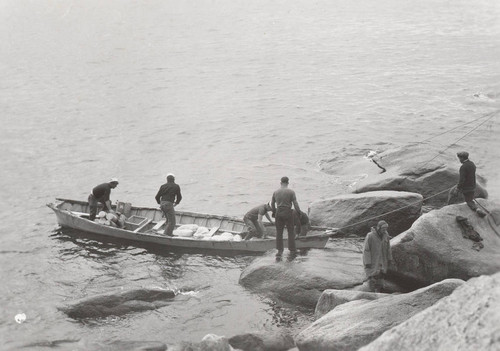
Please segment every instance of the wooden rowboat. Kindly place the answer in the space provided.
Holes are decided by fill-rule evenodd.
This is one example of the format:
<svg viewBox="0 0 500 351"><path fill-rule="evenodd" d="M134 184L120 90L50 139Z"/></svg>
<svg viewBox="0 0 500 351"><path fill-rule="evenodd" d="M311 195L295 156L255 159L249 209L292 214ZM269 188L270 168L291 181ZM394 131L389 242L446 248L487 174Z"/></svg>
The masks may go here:
<svg viewBox="0 0 500 351"><path fill-rule="evenodd" d="M250 240L235 241L231 240L225 241L195 239L191 237L169 236L162 234L165 222L162 211L158 208L140 207L130 206L124 229L94 222L88 219L89 207L88 202L58 198L56 203L50 203L46 205L55 212L59 225L64 228L71 228L93 234L99 238L120 239L145 244L152 244L172 249L177 248L261 253L275 248L275 238L268 238L264 239L254 238ZM244 236L246 232L246 226L242 219L235 217L176 211L176 218L177 226L188 224L195 224L211 229L214 235L227 232ZM312 226L307 236L296 239L296 249L324 248L331 234L331 228L316 227ZM267 222L268 235L275 235L275 228ZM284 247L287 248L286 232L284 238Z"/></svg>

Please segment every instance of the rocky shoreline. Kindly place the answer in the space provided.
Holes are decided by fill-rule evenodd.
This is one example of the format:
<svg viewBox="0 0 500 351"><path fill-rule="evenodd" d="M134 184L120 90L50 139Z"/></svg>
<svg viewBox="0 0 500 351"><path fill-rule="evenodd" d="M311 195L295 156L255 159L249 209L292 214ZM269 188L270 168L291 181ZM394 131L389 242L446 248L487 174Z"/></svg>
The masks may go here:
<svg viewBox="0 0 500 351"><path fill-rule="evenodd" d="M384 172L369 170L367 178L353 187L352 193L321 200L310 205L309 212L312 224L339 228L333 247L322 250L309 250L290 260L276 261L273 252L257 257L242 271L239 282L244 287L262 296L294 306L315 311L313 322L294 336L284 332L271 334L251 333L229 337L208 335L200 341L173 345L151 342L122 342L101 347L94 345L94 350L145 350L206 351L210 350L279 351L293 350L308 351L337 350L500 350L500 204L487 199L486 181L478 175L477 203L489 213L485 218L478 217L465 203L448 204L448 189L458 182L458 166L454 155L440 155L427 162L434 150L418 145L388 151L380 155L376 166L383 165ZM381 218L390 223L391 246L395 263L389 268L382 293L368 292L361 260L362 239L372 225ZM60 309L69 316L109 313L113 314L152 309L163 306L173 295L163 292L141 290L103 297L95 297ZM457 220L465 217L477 236L467 236ZM333 164L329 166L330 173L336 172Z"/></svg>

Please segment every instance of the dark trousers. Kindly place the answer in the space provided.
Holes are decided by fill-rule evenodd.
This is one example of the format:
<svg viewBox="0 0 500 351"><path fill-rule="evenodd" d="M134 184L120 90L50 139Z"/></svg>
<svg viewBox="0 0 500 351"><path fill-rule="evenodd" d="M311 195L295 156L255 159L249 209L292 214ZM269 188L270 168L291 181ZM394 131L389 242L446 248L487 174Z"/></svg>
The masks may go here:
<svg viewBox="0 0 500 351"><path fill-rule="evenodd" d="M292 212L291 208L278 208L276 212L275 218L276 234L276 247L279 253L283 252L283 232L286 225L288 236L288 249L291 251L296 251L295 240L294 226Z"/></svg>
<svg viewBox="0 0 500 351"><path fill-rule="evenodd" d="M474 197L475 191L464 191L462 193L465 200L465 201L469 207L470 208L474 211L478 210L477 209L477 206L475 202L474 201Z"/></svg>
<svg viewBox="0 0 500 351"><path fill-rule="evenodd" d="M97 199L93 194L90 194L88 197L89 209L89 220L94 221L96 217L98 208L99 201ZM107 209L107 207L105 203L102 205L104 206L103 210L109 213L110 209Z"/></svg>
<svg viewBox="0 0 500 351"><path fill-rule="evenodd" d="M164 214L167 222L165 232L163 232L167 235L173 235L173 231L175 227L176 223L176 221L175 210L172 202L164 201L162 201L160 207Z"/></svg>

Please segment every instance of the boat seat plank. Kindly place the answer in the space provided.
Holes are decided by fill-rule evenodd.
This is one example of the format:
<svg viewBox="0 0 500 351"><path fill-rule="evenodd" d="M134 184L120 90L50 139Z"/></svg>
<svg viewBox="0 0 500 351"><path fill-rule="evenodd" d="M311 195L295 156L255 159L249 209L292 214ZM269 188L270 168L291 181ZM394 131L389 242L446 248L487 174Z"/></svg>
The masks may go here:
<svg viewBox="0 0 500 351"><path fill-rule="evenodd" d="M164 219L158 222L157 223L152 229L152 230L156 231L160 229L166 222L166 219Z"/></svg>
<svg viewBox="0 0 500 351"><path fill-rule="evenodd" d="M150 223L152 222L152 219L148 219L147 221L142 224L137 228L134 231L134 233L136 233L143 229L145 227Z"/></svg>

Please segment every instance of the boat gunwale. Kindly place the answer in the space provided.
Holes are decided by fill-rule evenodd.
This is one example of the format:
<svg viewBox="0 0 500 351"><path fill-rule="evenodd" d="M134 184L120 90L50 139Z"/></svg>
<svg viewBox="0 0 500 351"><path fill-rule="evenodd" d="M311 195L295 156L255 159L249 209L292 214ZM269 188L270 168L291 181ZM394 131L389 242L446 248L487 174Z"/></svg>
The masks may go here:
<svg viewBox="0 0 500 351"><path fill-rule="evenodd" d="M202 218L202 216L207 216L204 218L228 219L240 223L244 223L243 219L233 216L220 215L216 215L201 213L186 211L176 211L180 214L185 215L190 215L194 217ZM56 198L56 200L61 202L58 204L54 204L55 207L59 209L65 203L74 203L82 205L88 205L88 202L79 200L66 199L62 198ZM336 231L338 228L315 226L310 226L310 230L315 231ZM145 206L131 206L132 209L136 210L140 209L145 210L162 211L158 208L149 207ZM315 234L297 238L296 240L300 240L302 238L322 236L330 236L333 234L322 233L324 234ZM274 226L274 223L265 222L264 225L267 226ZM69 212L73 212L71 211L67 210ZM114 205L111 206L114 207Z"/></svg>

